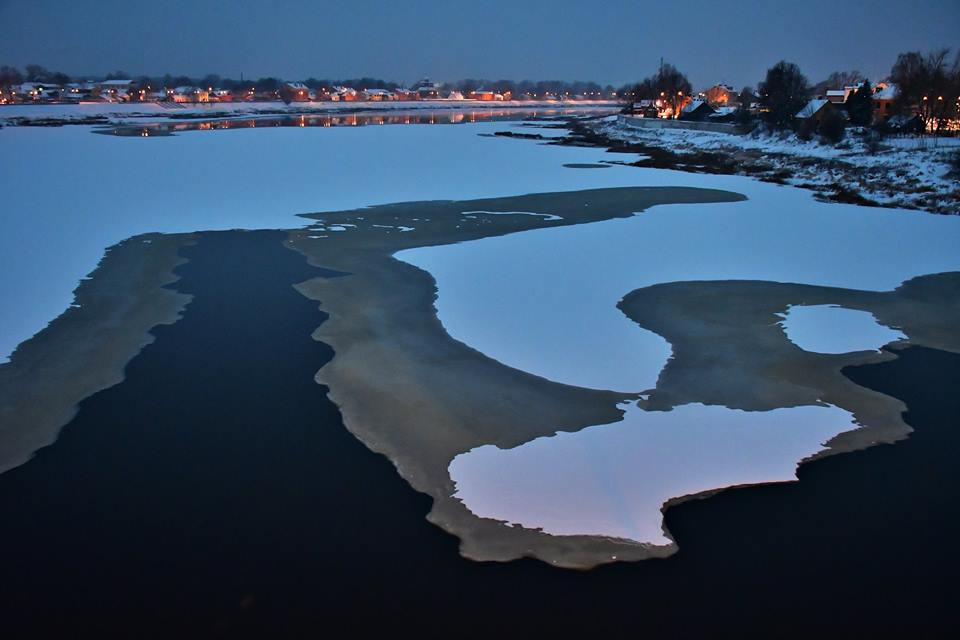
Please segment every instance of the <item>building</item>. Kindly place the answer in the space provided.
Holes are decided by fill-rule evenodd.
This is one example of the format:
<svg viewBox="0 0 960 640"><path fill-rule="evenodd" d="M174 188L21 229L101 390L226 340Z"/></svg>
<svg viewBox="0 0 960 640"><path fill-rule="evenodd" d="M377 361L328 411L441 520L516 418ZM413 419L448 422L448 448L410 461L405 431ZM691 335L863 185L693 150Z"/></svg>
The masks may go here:
<svg viewBox="0 0 960 640"><path fill-rule="evenodd" d="M172 101L178 103L204 103L209 102L209 91L203 89L199 87L189 86L179 86L168 93Z"/></svg>
<svg viewBox="0 0 960 640"><path fill-rule="evenodd" d="M307 102L311 100L311 91L303 82L284 82L280 89L280 96L286 103L295 102Z"/></svg>
<svg viewBox="0 0 960 640"><path fill-rule="evenodd" d="M707 89L703 94L704 98L708 105L712 107L729 106L735 105L738 99L738 94L731 86L723 84L717 84Z"/></svg>
<svg viewBox="0 0 960 640"><path fill-rule="evenodd" d="M428 78L424 78L417 83L412 89L416 94L418 99L425 100L439 99L442 86L440 83L434 82Z"/></svg>
<svg viewBox="0 0 960 640"><path fill-rule="evenodd" d="M115 79L113 80L107 80L96 83L96 91L101 99L110 102L126 102L130 100L132 91L134 90L134 84L133 80L127 79Z"/></svg>
<svg viewBox="0 0 960 640"><path fill-rule="evenodd" d="M692 100L683 106L678 119L689 121L701 121L706 119L711 116L717 113L705 100Z"/></svg>
<svg viewBox="0 0 960 640"><path fill-rule="evenodd" d="M834 89L830 90L827 90L825 96L826 99L833 104L842 104L846 102L848 95L846 91L841 89Z"/></svg>
<svg viewBox="0 0 960 640"><path fill-rule="evenodd" d="M823 118L832 113L838 112L838 109L828 100L824 98L820 98L809 101L795 116L796 120L805 121L818 125Z"/></svg>
<svg viewBox="0 0 960 640"><path fill-rule="evenodd" d="M377 102L388 101L392 101L396 99L393 93L384 89L364 89L361 93L361 95L364 100Z"/></svg>
<svg viewBox="0 0 960 640"><path fill-rule="evenodd" d="M896 85L888 82L880 82L874 87L873 100L873 122L881 122L888 118L894 114L894 103L896 99L898 90Z"/></svg>
<svg viewBox="0 0 960 640"><path fill-rule="evenodd" d="M471 93L473 98L479 101L504 101L504 96L491 90L479 89Z"/></svg>

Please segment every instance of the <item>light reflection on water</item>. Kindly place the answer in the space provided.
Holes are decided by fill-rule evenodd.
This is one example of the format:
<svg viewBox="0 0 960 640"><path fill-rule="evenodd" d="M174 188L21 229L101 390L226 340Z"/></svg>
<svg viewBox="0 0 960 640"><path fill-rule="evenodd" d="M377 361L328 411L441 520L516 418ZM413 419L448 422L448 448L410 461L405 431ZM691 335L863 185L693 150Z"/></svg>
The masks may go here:
<svg viewBox="0 0 960 640"><path fill-rule="evenodd" d="M99 128L94 132L110 135L136 137L167 136L189 131L211 131L279 127L351 127L373 125L469 124L473 123L559 117L570 115L594 115L612 112L611 108L541 109L520 109L512 108L475 110L455 109L408 111L396 113L351 113L282 115L241 118L228 118L137 124L123 124Z"/></svg>

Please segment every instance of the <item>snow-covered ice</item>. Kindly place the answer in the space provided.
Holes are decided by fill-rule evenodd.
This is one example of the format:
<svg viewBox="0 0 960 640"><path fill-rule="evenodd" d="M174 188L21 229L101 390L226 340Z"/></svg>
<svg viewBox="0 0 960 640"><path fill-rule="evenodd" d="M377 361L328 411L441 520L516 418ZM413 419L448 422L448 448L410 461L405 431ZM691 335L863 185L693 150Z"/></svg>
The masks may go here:
<svg viewBox="0 0 960 640"><path fill-rule="evenodd" d="M800 348L810 352L834 354L868 350L877 350L888 343L907 338L904 334L879 323L871 313L865 311L843 308L836 305L791 305L783 316L784 320L780 323L789 339Z"/></svg>

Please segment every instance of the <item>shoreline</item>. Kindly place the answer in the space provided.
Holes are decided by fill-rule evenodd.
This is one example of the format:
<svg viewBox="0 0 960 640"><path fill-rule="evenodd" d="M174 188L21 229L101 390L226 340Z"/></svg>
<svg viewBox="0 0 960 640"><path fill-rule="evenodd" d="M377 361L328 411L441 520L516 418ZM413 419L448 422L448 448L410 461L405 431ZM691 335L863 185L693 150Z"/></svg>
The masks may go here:
<svg viewBox="0 0 960 640"><path fill-rule="evenodd" d="M603 148L610 153L639 155L637 160L606 161L610 164L674 170L695 173L744 176L762 181L813 191L818 200L872 207L909 209L944 215L960 215L960 175L949 173L949 153L960 153L960 145L938 149L919 148L911 150L896 147L891 140L878 142L876 148L853 132L841 144L832 146L769 135L743 135L667 129L637 129L621 123L595 118L567 119L567 135L549 144Z"/></svg>
<svg viewBox="0 0 960 640"><path fill-rule="evenodd" d="M316 115L391 114L480 110L486 111L495 110L512 111L535 110L619 109L623 105L612 101L504 101L498 102L469 100L457 101L437 100L433 101L352 103L326 102L284 104L282 101L191 104L129 103L31 104L0 105L0 123L4 126L58 126L74 124L123 124L129 121L136 123L145 120L164 122L279 116Z"/></svg>

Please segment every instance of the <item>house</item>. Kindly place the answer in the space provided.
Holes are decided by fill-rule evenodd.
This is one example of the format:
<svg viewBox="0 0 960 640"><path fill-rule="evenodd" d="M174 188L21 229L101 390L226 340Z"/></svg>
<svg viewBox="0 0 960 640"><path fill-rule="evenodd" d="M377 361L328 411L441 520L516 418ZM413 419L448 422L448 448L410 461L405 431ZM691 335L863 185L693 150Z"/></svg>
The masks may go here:
<svg viewBox="0 0 960 640"><path fill-rule="evenodd" d="M392 101L396 99L393 93L384 89L365 89L361 92L363 100L380 102L383 101Z"/></svg>
<svg viewBox="0 0 960 640"><path fill-rule="evenodd" d="M447 98L448 100L457 101L461 101L465 99L463 94L459 91L453 90L448 93Z"/></svg>
<svg viewBox="0 0 960 640"><path fill-rule="evenodd" d="M234 101L234 95L232 91L218 88L209 93L209 100L212 102L230 102Z"/></svg>
<svg viewBox="0 0 960 640"><path fill-rule="evenodd" d="M504 99L503 95L490 90L483 89L479 89L471 93L473 98L479 101L503 101Z"/></svg>
<svg viewBox="0 0 960 640"><path fill-rule="evenodd" d="M331 95L331 100L349 102L358 100L358 92L353 88L338 86L334 86Z"/></svg>
<svg viewBox="0 0 960 640"><path fill-rule="evenodd" d="M705 100L692 100L683 106L678 119L690 121L701 121L717 113Z"/></svg>
<svg viewBox="0 0 960 640"><path fill-rule="evenodd" d="M125 102L130 100L130 95L133 91L134 87L134 81L129 79L115 79L113 80L107 80L96 83L96 90L101 99L111 102Z"/></svg>
<svg viewBox="0 0 960 640"><path fill-rule="evenodd" d="M875 86L873 96L873 122L882 122L894 113L894 102L897 96L898 90L897 85L887 82L880 82Z"/></svg>
<svg viewBox="0 0 960 640"><path fill-rule="evenodd" d="M703 96L708 105L712 107L726 106L735 104L738 98L738 94L731 86L724 84L716 84L703 92Z"/></svg>
<svg viewBox="0 0 960 640"><path fill-rule="evenodd" d="M840 111L828 100L824 98L817 98L809 101L795 116L796 120L807 121L817 125L821 122L824 117L831 113L836 113Z"/></svg>
<svg viewBox="0 0 960 640"><path fill-rule="evenodd" d="M826 99L833 104L843 104L846 102L848 95L846 91L841 89L834 89L830 90L827 90L825 96Z"/></svg>
<svg viewBox="0 0 960 640"><path fill-rule="evenodd" d="M629 109L631 114L646 118L655 118L659 117L659 110L654 100L646 99L634 102Z"/></svg>
<svg viewBox="0 0 960 640"><path fill-rule="evenodd" d="M293 102L306 102L310 101L310 90L303 82L284 82L280 89L280 95L283 100L288 103Z"/></svg>
<svg viewBox="0 0 960 640"><path fill-rule="evenodd" d="M434 82L428 78L424 78L417 83L413 88L413 91L417 94L417 98L421 100L426 100L439 99L442 86L440 83Z"/></svg>
<svg viewBox="0 0 960 640"><path fill-rule="evenodd" d="M416 92L410 89L404 88L398 88L394 90L395 100L400 101L412 101L417 99Z"/></svg>
<svg viewBox="0 0 960 640"><path fill-rule="evenodd" d="M199 87L189 86L178 86L169 93L172 100L178 103L204 103L209 102L209 91L203 89Z"/></svg>
<svg viewBox="0 0 960 640"><path fill-rule="evenodd" d="M44 102L50 102L59 99L63 91L62 87L56 84L39 82L26 82L11 87L12 93L20 96L23 101Z"/></svg>
<svg viewBox="0 0 960 640"><path fill-rule="evenodd" d="M714 122L728 123L734 121L736 117L737 107L735 106L721 106L714 109L715 113L708 115L709 121Z"/></svg>

